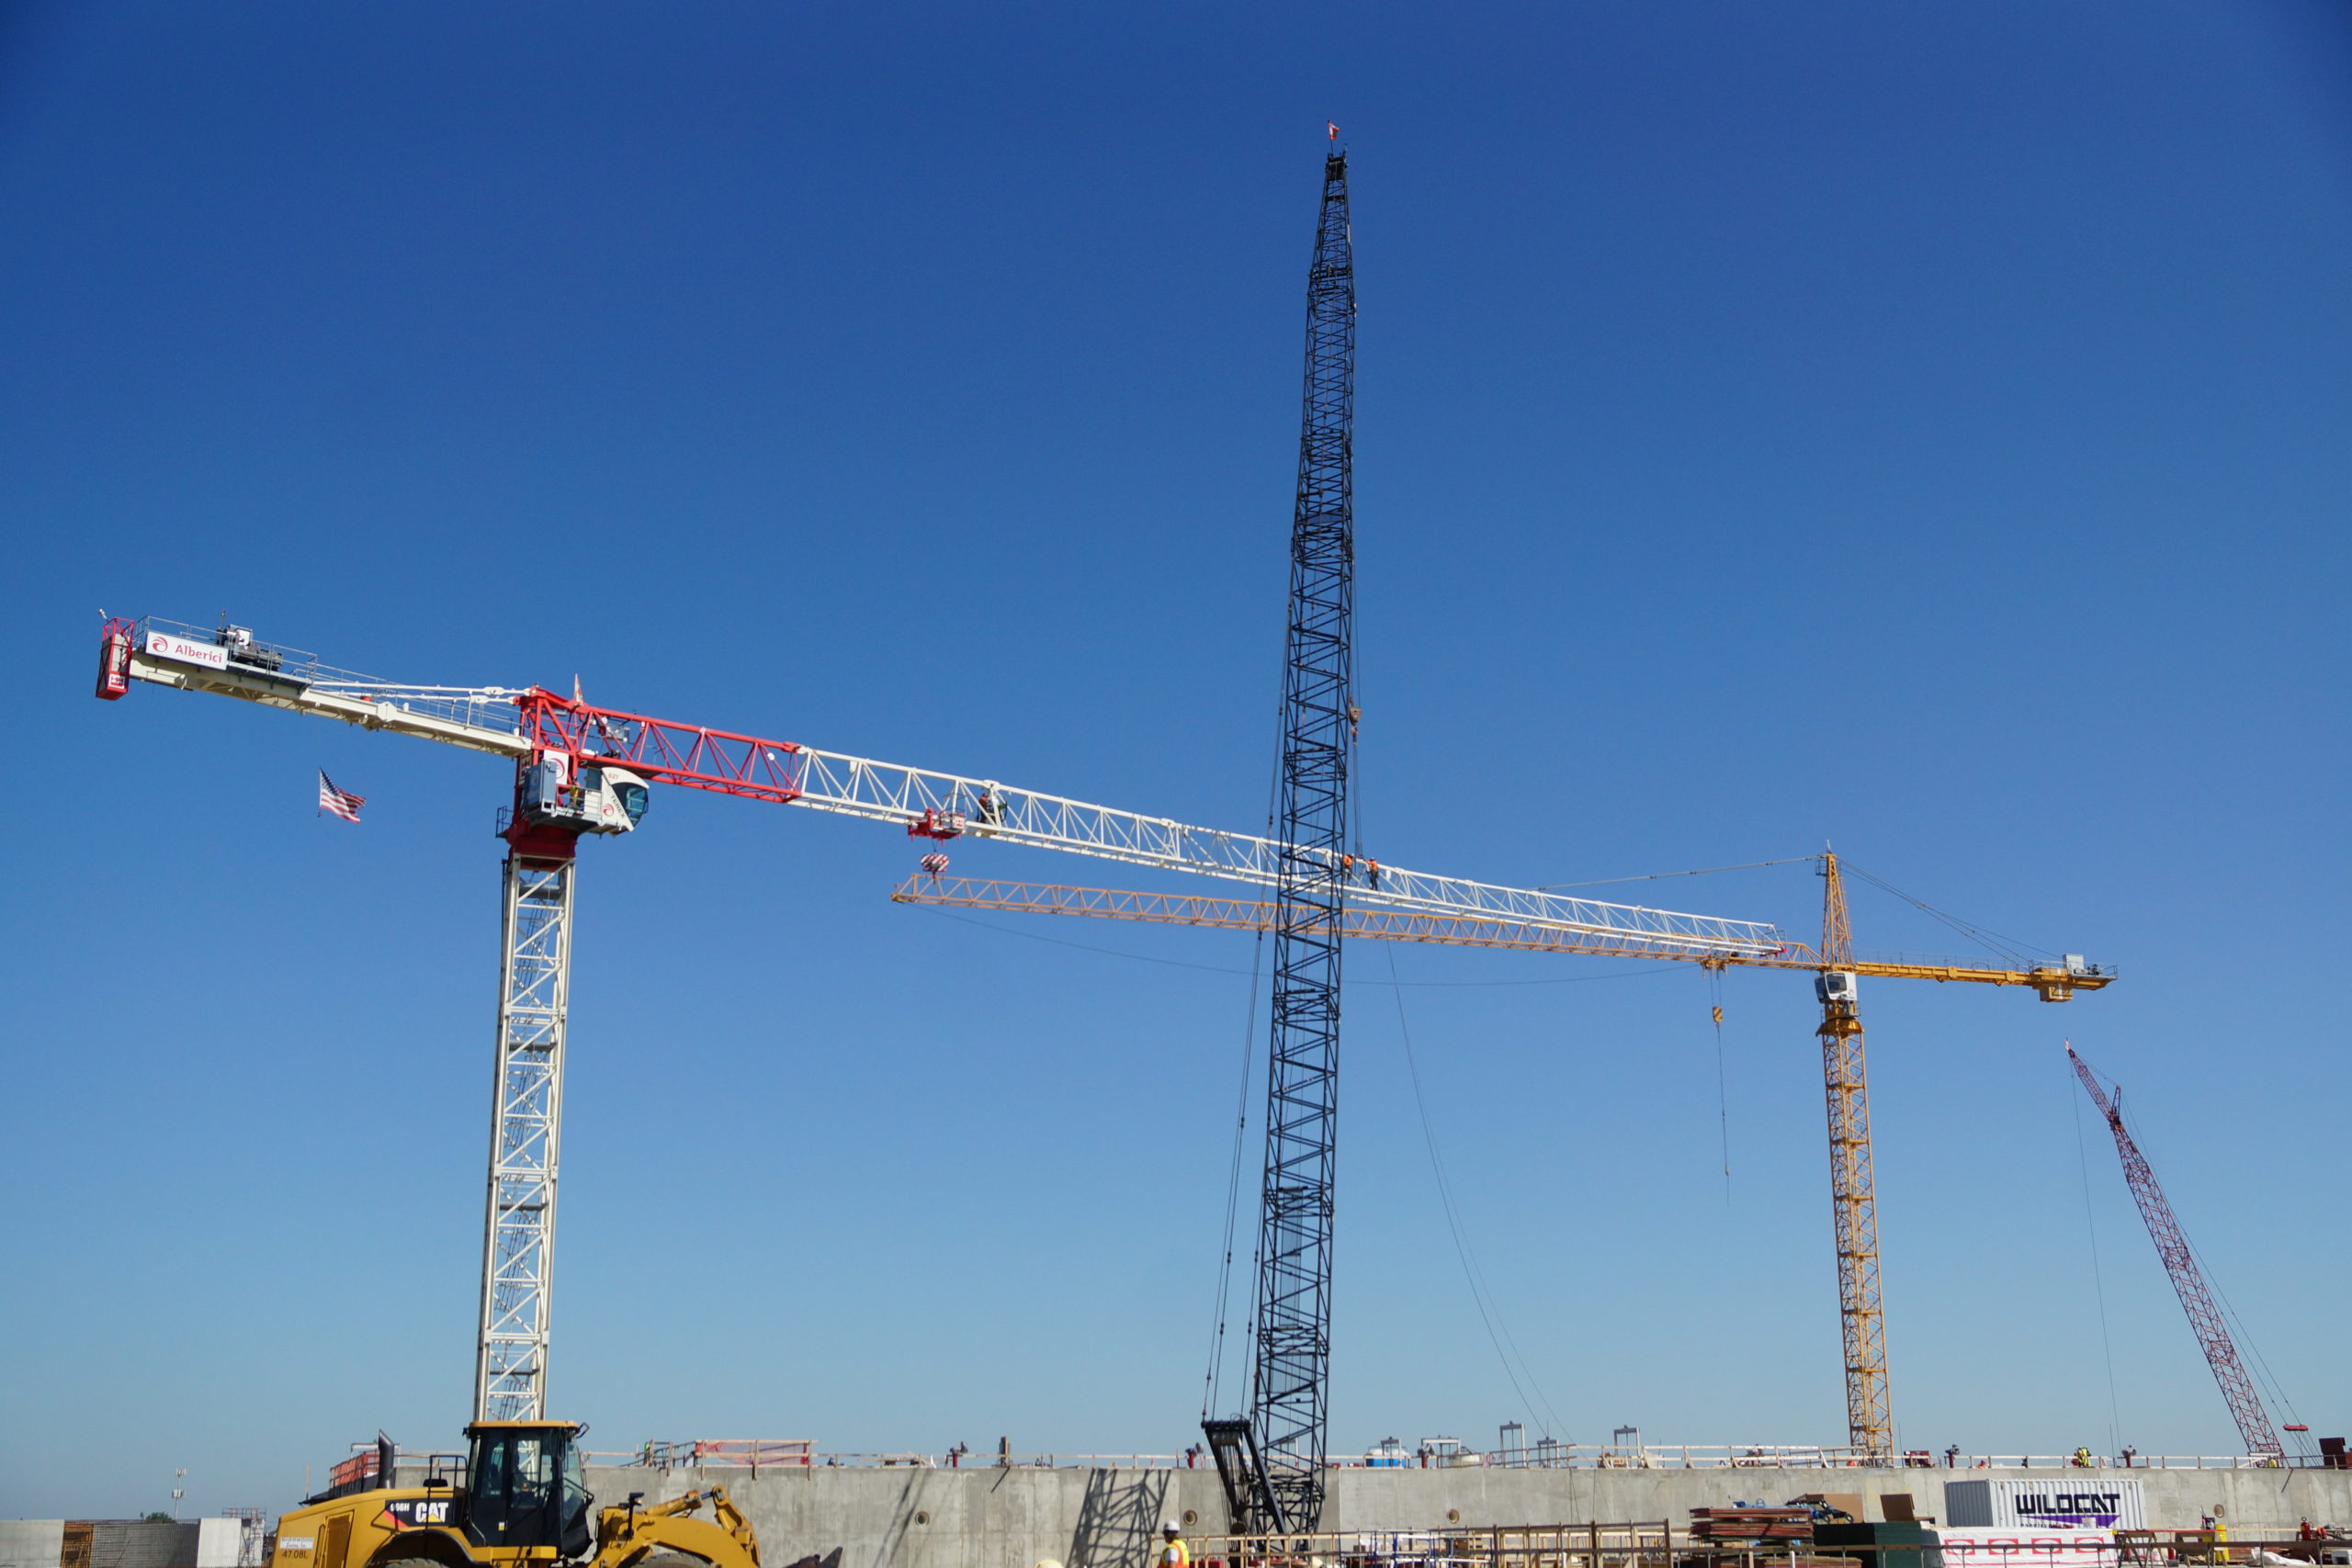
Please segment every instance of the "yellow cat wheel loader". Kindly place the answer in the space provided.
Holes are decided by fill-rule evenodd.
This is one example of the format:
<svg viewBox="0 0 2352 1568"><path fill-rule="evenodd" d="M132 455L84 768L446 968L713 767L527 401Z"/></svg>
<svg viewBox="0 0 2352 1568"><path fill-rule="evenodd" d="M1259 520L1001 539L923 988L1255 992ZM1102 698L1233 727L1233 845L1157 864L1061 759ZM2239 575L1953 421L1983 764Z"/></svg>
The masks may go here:
<svg viewBox="0 0 2352 1568"><path fill-rule="evenodd" d="M329 1488L280 1518L270 1568L759 1568L755 1532L720 1486L648 1506L633 1493L624 1505L597 1508L586 1489L578 1440L585 1428L567 1422L483 1422L468 1427L469 1451L461 1478L431 1477L414 1488L395 1485L393 1446L386 1439L334 1470Z"/></svg>

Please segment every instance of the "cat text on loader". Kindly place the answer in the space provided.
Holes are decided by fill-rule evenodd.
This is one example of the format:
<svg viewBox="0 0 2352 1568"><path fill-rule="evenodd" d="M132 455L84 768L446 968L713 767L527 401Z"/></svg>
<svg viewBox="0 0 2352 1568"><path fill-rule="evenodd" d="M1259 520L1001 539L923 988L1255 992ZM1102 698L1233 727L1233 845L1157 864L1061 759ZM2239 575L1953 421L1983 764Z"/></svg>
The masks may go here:
<svg viewBox="0 0 2352 1568"><path fill-rule="evenodd" d="M571 1423L484 1421L468 1427L469 1450L464 1473L456 1483L436 1474L412 1487L395 1485L393 1445L386 1438L335 1470L331 1486L280 1519L270 1568L759 1568L753 1529L719 1486L645 1506L635 1493L623 1505L598 1509L586 1489L578 1440L585 1428Z"/></svg>

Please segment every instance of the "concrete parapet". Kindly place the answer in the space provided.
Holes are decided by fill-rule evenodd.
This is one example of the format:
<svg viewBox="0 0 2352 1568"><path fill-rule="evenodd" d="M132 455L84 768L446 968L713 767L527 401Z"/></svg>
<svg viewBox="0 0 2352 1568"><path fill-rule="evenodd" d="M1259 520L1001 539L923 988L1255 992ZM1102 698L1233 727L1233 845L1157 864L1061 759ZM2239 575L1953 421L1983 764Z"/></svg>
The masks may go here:
<svg viewBox="0 0 2352 1568"><path fill-rule="evenodd" d="M56 1568L62 1558L65 1521L60 1520L0 1520L0 1568Z"/></svg>
<svg viewBox="0 0 2352 1568"><path fill-rule="evenodd" d="M789 1471L591 1469L590 1485L601 1501L616 1502L637 1490L654 1502L710 1483L725 1484L758 1530L765 1568L1030 1568L1047 1560L1075 1568L1144 1568L1161 1519L1175 1517L1192 1533L1220 1533L1226 1525L1224 1499L1214 1470L994 1468L847 1467ZM1909 1493L1920 1513L1942 1517L1946 1479L2030 1479L2064 1485L2127 1475L2144 1483L2151 1526L2190 1529L2216 1511L2237 1537L2291 1536L2299 1521L2352 1526L2352 1472L2304 1470L2188 1471L1746 1469L1689 1470L1544 1470L1475 1468L1334 1471L1324 1529L1334 1531L1658 1520L1686 1523L1690 1509L1747 1501L1779 1505L1805 1493Z"/></svg>
<svg viewBox="0 0 2352 1568"><path fill-rule="evenodd" d="M147 1520L0 1520L0 1568L58 1568L70 1558L79 1568L208 1568L217 1561L234 1568L238 1521L227 1519L175 1521ZM216 1547L228 1541L226 1556L207 1557L204 1545L209 1535Z"/></svg>

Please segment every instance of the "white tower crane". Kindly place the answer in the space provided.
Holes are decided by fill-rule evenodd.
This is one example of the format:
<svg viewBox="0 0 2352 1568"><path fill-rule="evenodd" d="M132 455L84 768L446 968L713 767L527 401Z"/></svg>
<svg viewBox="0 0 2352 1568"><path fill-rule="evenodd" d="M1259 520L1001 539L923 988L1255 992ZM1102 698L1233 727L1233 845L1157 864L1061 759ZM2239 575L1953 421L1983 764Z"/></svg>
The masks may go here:
<svg viewBox="0 0 2352 1568"><path fill-rule="evenodd" d="M328 667L311 654L258 640L244 627L116 618L103 629L97 696L119 700L134 681L224 696L489 753L514 763L514 800L500 820L506 845L501 976L474 1404L475 1419L539 1419L544 1416L576 846L582 834L627 834L642 819L653 784L669 784L899 825L909 836L942 841L969 835L1264 886L1277 884L1285 845L979 780L594 706L539 687L408 686ZM1400 912L1503 919L1535 930L1735 959L1771 955L1789 945L1772 925L1618 905L1342 859L1351 903Z"/></svg>

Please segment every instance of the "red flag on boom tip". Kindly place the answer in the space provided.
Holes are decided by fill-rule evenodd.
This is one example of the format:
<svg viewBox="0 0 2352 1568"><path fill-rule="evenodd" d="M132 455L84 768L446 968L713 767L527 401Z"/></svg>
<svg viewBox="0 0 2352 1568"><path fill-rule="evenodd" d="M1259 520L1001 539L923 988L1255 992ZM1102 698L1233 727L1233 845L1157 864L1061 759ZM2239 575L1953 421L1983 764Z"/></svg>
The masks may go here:
<svg viewBox="0 0 2352 1568"><path fill-rule="evenodd" d="M334 785L322 769L319 773L319 810L356 824L359 822L359 809L365 803L365 797L340 789Z"/></svg>
<svg viewBox="0 0 2352 1568"><path fill-rule="evenodd" d="M1335 122L1327 121L1328 139L1335 142L1338 130Z"/></svg>

